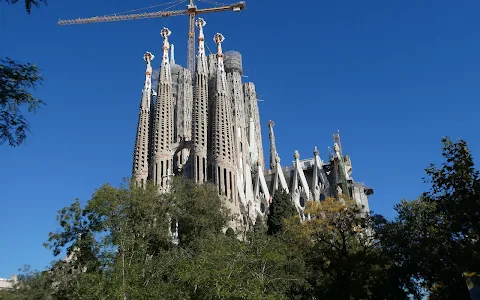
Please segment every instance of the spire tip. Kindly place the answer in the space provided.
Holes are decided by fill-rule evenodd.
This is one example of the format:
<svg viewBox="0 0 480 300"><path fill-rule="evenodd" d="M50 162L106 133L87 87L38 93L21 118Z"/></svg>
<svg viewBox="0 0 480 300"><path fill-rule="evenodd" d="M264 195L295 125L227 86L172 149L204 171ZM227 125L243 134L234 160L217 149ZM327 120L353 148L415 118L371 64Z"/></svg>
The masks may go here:
<svg viewBox="0 0 480 300"><path fill-rule="evenodd" d="M214 37L214 42L216 43L218 47L217 56L223 56L222 50L222 46L221 45L225 39L223 35L220 33L216 33Z"/></svg>
<svg viewBox="0 0 480 300"><path fill-rule="evenodd" d="M144 55L144 57L143 57L146 62L148 63L154 59L155 57L151 52L147 51Z"/></svg>

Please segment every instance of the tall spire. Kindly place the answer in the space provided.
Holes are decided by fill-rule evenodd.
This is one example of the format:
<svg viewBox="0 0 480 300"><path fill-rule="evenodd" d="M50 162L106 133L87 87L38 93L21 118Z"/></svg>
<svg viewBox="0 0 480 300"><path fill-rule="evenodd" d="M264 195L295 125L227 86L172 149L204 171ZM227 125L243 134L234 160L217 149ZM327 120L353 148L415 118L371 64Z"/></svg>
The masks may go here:
<svg viewBox="0 0 480 300"><path fill-rule="evenodd" d="M217 78L215 90L212 119L212 141L213 169L214 181L218 186L220 194L230 199L231 203L236 203L237 197L235 163L234 155L233 130L233 123L234 119L226 82L226 76L224 68L222 48L221 44L225 40L222 34L218 33L214 36L214 40L218 47L217 56Z"/></svg>
<svg viewBox="0 0 480 300"><path fill-rule="evenodd" d="M205 20L201 18L198 18L195 23L199 30L198 45L197 69L198 74L199 73L207 73L207 61L205 53L205 46L204 42L205 38L204 36L203 27L207 24Z"/></svg>
<svg viewBox="0 0 480 300"><path fill-rule="evenodd" d="M222 44L225 39L223 35L221 33L217 33L214 37L214 40L217 45L217 55L216 53L217 59L217 87L216 85L217 92L225 93L227 92L227 88L226 75L224 65L224 61L223 59L224 55L222 51Z"/></svg>
<svg viewBox="0 0 480 300"><path fill-rule="evenodd" d="M150 109L151 99L152 98L151 81L152 71L151 62L154 58L153 54L147 51L144 55L144 59L146 62L146 67L144 88L142 92L142 97L140 105L135 146L134 151L134 158L132 174L135 180L142 185L146 182L148 175L149 144Z"/></svg>
<svg viewBox="0 0 480 300"><path fill-rule="evenodd" d="M175 45L171 44L170 49L170 64L173 65L175 64L174 50L174 46Z"/></svg>
<svg viewBox="0 0 480 300"><path fill-rule="evenodd" d="M195 76L194 95L193 101L192 118L193 162L193 171L195 183L203 183L207 181L207 154L208 128L209 124L208 115L208 111L209 93L207 61L205 55L203 27L207 24L201 17L195 23L199 30L198 42L199 42L197 65Z"/></svg>
<svg viewBox="0 0 480 300"><path fill-rule="evenodd" d="M245 107L247 112L247 116L248 120L253 119L253 126L255 134L256 146L256 150L259 164L263 166L265 165L263 149L262 142L262 138L261 131L259 110L258 105L258 101L256 93L254 83L248 82L243 85L244 87Z"/></svg>
<svg viewBox="0 0 480 300"><path fill-rule="evenodd" d="M164 39L163 46L163 54L158 87L157 98L155 109L153 132L154 139L152 152L153 161L151 165L151 177L162 190L166 190L167 186L167 177L169 170L173 170L173 164L171 150L174 132L173 123L173 106L174 102L170 64L168 54L170 46L168 41L168 37L171 33L168 28L163 28L161 34Z"/></svg>
<svg viewBox="0 0 480 300"><path fill-rule="evenodd" d="M146 75L145 84L145 88L147 88L151 89L151 85L152 69L151 62L155 57L152 53L148 52L147 51L144 55L144 59L146 62L146 66L147 64L145 75Z"/></svg>
<svg viewBox="0 0 480 300"><path fill-rule="evenodd" d="M273 127L275 124L272 120L269 120L268 123L269 130L270 146L270 169L273 170L276 168L277 162L277 153L274 134Z"/></svg>
<svg viewBox="0 0 480 300"><path fill-rule="evenodd" d="M162 63L161 68L161 72L160 81L166 82L170 82L172 81L171 74L169 58L169 53L170 45L168 40L168 36L170 36L171 32L168 28L163 28L161 31L161 36L162 36L164 40L162 49L163 51Z"/></svg>

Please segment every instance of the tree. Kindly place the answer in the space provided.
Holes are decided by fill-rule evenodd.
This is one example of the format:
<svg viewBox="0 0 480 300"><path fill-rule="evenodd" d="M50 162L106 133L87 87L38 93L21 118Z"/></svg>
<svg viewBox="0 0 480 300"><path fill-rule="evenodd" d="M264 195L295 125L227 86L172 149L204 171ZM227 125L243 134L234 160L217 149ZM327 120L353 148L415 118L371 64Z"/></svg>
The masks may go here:
<svg viewBox="0 0 480 300"><path fill-rule="evenodd" d="M36 113L36 109L46 104L41 100L32 96L30 90L33 89L43 81L42 77L37 66L31 63L20 63L7 57L8 58L0 58L0 144L8 142L10 146L17 146L21 144L25 141L27 134L30 130L30 126L23 114L21 110L21 106L26 106L28 112ZM25 0L25 7L28 14L30 14L32 5L37 6L41 3L47 4L47 0ZM7 4L17 4L19 0L5 0Z"/></svg>
<svg viewBox="0 0 480 300"><path fill-rule="evenodd" d="M178 221L178 231L181 243L187 244L195 238L199 238L212 233L216 234L220 233L227 223L230 218L230 213L225 204L218 196L218 191L214 185L210 184L202 185L198 185L193 181L179 178L175 178L171 187L170 193L163 195L169 204L169 214L174 222Z"/></svg>
<svg viewBox="0 0 480 300"><path fill-rule="evenodd" d="M24 4L25 6L25 8L28 14L30 14L32 6L34 6L39 7L40 3L47 5L47 0L25 0ZM19 2L19 0L5 0L7 4L14 4ZM22 1L23 3L23 0Z"/></svg>
<svg viewBox="0 0 480 300"><path fill-rule="evenodd" d="M58 255L65 249L68 259L56 262L50 269L56 286L54 291L56 299L78 299L78 295L85 295L97 299L101 297L127 299L153 299L184 298L185 288L179 280L180 272L177 268L184 261L188 261L202 249L203 241L210 240L211 236L223 235L222 229L226 224L229 216L213 185L196 185L192 181L176 178L172 184L170 193L160 194L155 184L148 182L145 187L140 187L134 182L125 182L118 189L107 184L96 190L84 208L78 200L71 205L59 211L58 219L61 229L51 233L46 246ZM177 246L173 241L172 234L176 232L177 222L180 242Z"/></svg>
<svg viewBox="0 0 480 300"><path fill-rule="evenodd" d="M384 219L379 216L373 218L368 214L362 213L359 207L351 200L346 199L339 201L333 198L328 198L321 202L308 202L305 212L311 219L300 223L298 217L290 218L286 224L288 234L294 237L295 246L302 251L307 269L307 278L311 287L306 293L318 299L408 299L404 284L395 276L391 265L379 246L375 230L378 221Z"/></svg>
<svg viewBox="0 0 480 300"><path fill-rule="evenodd" d="M289 295L290 290L295 290L305 282L303 278L303 260L290 250L287 244L277 237L255 232L251 229L246 235L248 239L244 240L222 234L212 235L205 239L197 240L196 251L192 252L192 256L182 261L175 270L178 275L178 280L183 283L183 290L187 291L183 298L184 299L293 299Z"/></svg>
<svg viewBox="0 0 480 300"><path fill-rule="evenodd" d="M423 200L437 203L437 212L443 215L447 215L451 218L444 220L444 225L448 227L452 233L459 234L468 239L478 240L480 237L480 185L479 172L475 168L474 163L466 142L460 139L455 144L447 137L442 139L443 146L442 150L442 154L446 161L439 168L432 164L426 170L427 176L424 181L431 184L431 190L423 195Z"/></svg>
<svg viewBox="0 0 480 300"><path fill-rule="evenodd" d="M7 142L12 146L16 146L23 143L30 128L29 124L23 115L21 109L22 106L27 106L27 112L35 112L37 108L41 107L45 103L41 100L33 97L29 90L41 83L43 79L39 72L38 68L34 65L29 63L21 64L9 58L4 59L0 59L0 144Z"/></svg>
<svg viewBox="0 0 480 300"><path fill-rule="evenodd" d="M35 300L49 300L53 298L50 295L52 290L50 286L51 283L46 276L45 272L40 272L35 270L31 270L30 266L26 265L23 269L19 270L20 273L16 276L16 279L13 285L13 289L0 290L0 299L11 300L26 300L30 299Z"/></svg>
<svg viewBox="0 0 480 300"><path fill-rule="evenodd" d="M475 170L473 160L465 141L459 140L454 144L448 137L441 140L443 144L442 152L445 162L439 167L431 164L426 170L427 176L425 181L431 184L431 190L426 192L417 200L408 202L404 200L395 208L398 214L395 220L386 224L382 231L382 244L392 259L399 266L401 271L416 278L419 285L430 291L430 299L469 299L467 287L461 273L480 270L480 246L478 242L480 238L479 226L480 216L480 191L478 171Z"/></svg>
<svg viewBox="0 0 480 300"><path fill-rule="evenodd" d="M276 234L281 232L283 228L283 224L284 220L298 214L292 202L290 195L282 189L276 191L274 195L271 203L269 207L269 214L267 220L268 234L271 235Z"/></svg>

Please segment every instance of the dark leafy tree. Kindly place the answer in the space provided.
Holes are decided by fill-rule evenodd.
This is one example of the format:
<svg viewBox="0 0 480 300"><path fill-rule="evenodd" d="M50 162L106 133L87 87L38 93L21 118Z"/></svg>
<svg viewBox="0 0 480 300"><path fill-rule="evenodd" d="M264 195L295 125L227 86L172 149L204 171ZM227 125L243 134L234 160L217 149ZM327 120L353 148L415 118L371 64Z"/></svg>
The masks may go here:
<svg viewBox="0 0 480 300"><path fill-rule="evenodd" d="M267 225L268 229L267 232L269 235L273 235L282 232L283 228L284 220L291 217L296 216L297 212L292 202L290 195L286 193L283 189L279 189L281 190L276 191L273 197L272 202L269 207L269 214L267 220Z"/></svg>
<svg viewBox="0 0 480 300"><path fill-rule="evenodd" d="M304 291L304 295L317 299L408 299L408 292L407 285L410 279L399 276L391 263L379 245L375 229L385 220L380 215L373 218L368 214L361 212L359 208L354 202L349 200L339 201L333 198L328 198L321 202L308 202L306 212L310 215L311 220L300 223L297 216L286 221L287 235L292 235L297 248L303 255L307 271L307 279L310 284L310 288Z"/></svg>
<svg viewBox="0 0 480 300"><path fill-rule="evenodd" d="M168 212L174 223L178 222L178 230L181 243L187 244L192 240L211 233L219 234L226 225L229 219L229 212L224 203L219 197L217 190L212 184L202 185L196 185L193 181L175 178L171 187L171 192L163 196L169 204L169 210Z"/></svg>
<svg viewBox="0 0 480 300"><path fill-rule="evenodd" d="M19 2L19 1L22 2L24 1L25 8L28 14L30 14L32 6L39 7L41 3L47 5L47 0L21 0L23 1L17 0L4 0L9 4L15 4Z"/></svg>
<svg viewBox="0 0 480 300"><path fill-rule="evenodd" d="M416 278L421 285L431 293L430 299L469 299L468 291L465 280L461 275L465 272L480 270L480 246L478 242L480 238L479 226L480 206L480 191L478 171L475 170L473 160L465 141L459 140L454 143L448 138L444 138L442 152L445 162L439 167L432 165L426 169L427 174L426 182L432 185L430 191L425 193L417 200L409 202L403 201L395 208L398 213L397 219L385 225L382 231L382 244L400 270Z"/></svg>
<svg viewBox="0 0 480 300"><path fill-rule="evenodd" d="M439 168L434 165L432 165L426 169L427 176L425 180L431 184L431 190L423 195L423 200L437 203L437 213L447 215L451 218L445 219L443 225L448 227L453 234L458 234L465 238L478 240L480 236L480 185L479 172L475 168L473 159L465 141L460 139L455 144L447 137L442 139L443 146L442 150L442 154L446 161Z"/></svg>
<svg viewBox="0 0 480 300"><path fill-rule="evenodd" d="M20 109L25 105L28 112L35 112L37 108L41 107L44 103L43 101L34 97L30 91L43 81L38 69L34 64L29 63L23 64L17 62L9 58L5 59L0 59L0 145L7 141L10 146L16 146L23 143L30 128L29 124Z"/></svg>
<svg viewBox="0 0 480 300"><path fill-rule="evenodd" d="M23 143L30 129L30 125L22 113L21 108L25 105L28 112L35 113L36 109L45 104L42 100L36 98L31 94L31 90L41 83L43 79L37 67L31 63L20 63L7 57L8 58L0 58L0 144L8 142L10 146L17 146ZM25 7L28 14L30 14L32 6L38 7L40 3L48 4L46 0L25 0ZM19 2L19 0L5 0L7 4L14 4Z"/></svg>

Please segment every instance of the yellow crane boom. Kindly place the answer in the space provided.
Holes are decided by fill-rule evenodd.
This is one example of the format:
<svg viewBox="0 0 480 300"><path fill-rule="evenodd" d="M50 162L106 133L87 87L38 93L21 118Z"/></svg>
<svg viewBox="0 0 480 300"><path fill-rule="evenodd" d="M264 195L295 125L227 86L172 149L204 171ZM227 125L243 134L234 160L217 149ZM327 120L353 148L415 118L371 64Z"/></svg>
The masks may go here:
<svg viewBox="0 0 480 300"><path fill-rule="evenodd" d="M200 14L216 12L229 11L239 12L247 7L244 0L234 4L216 7L200 9L197 8L193 0L191 0L186 10L161 11L146 13L123 15L97 16L88 18L81 18L66 20L59 20L57 24L60 25L67 25L84 24L104 22L108 22L132 20L166 17L182 15L189 15L188 52L187 50L188 55L187 66L193 75L195 63L195 30L194 26L195 22L195 16Z"/></svg>

